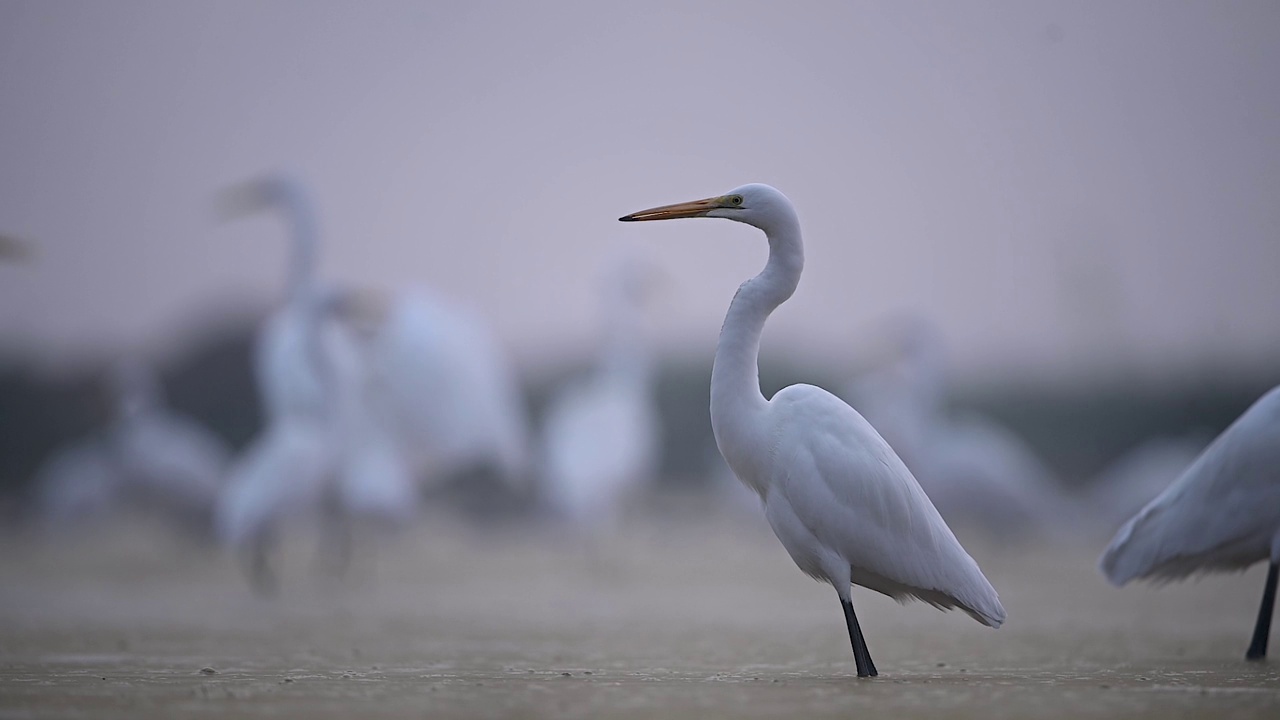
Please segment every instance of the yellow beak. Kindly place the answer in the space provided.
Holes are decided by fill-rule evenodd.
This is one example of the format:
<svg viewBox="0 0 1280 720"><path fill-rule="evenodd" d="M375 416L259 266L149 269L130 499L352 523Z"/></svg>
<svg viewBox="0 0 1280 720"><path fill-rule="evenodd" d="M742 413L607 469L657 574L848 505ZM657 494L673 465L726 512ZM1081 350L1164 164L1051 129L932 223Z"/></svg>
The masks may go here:
<svg viewBox="0 0 1280 720"><path fill-rule="evenodd" d="M618 219L622 222L629 222L700 217L705 215L712 210L725 206L723 197L710 198L669 205L661 206L636 212Z"/></svg>

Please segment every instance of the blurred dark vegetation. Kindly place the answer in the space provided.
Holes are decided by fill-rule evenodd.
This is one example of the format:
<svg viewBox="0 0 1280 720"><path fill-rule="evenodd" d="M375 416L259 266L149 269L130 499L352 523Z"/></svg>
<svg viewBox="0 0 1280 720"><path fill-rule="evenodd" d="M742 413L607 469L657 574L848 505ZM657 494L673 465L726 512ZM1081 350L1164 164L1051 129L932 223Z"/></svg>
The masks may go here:
<svg viewBox="0 0 1280 720"><path fill-rule="evenodd" d="M954 412L978 411L1006 424L1027 441L1067 485L1083 484L1109 461L1146 438L1197 432L1217 434L1279 379L1205 372L1202 376L1158 383L1127 378L1104 379L1083 388L1027 383L970 385L958 389L950 400ZM98 431L109 422L111 409L106 390L105 363L55 378L16 361L0 359L0 517L20 515L34 476L43 461L60 447ZM250 363L255 327L247 323L210 335L158 368L170 408L199 420L233 446L240 449L256 434L261 423ZM707 482L714 454L708 407L710 360L700 361L668 360L661 368L656 389L665 437L661 482L670 488L695 486ZM837 388L849 379L831 370L764 358L761 382L767 396L796 381ZM560 381L585 369L585 365L572 365L524 381L527 405L536 438L538 419Z"/></svg>

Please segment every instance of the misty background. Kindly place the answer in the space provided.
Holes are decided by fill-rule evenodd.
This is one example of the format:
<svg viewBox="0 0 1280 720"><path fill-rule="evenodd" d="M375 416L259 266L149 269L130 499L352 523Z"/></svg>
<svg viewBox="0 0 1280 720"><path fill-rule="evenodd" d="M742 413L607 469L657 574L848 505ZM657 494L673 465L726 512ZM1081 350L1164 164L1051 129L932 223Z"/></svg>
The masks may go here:
<svg viewBox="0 0 1280 720"><path fill-rule="evenodd" d="M600 337L599 268L613 246L630 241L649 251L664 277L648 318L660 361L666 476L700 473L709 437L705 387L720 321L736 286L762 266L767 248L756 232L731 223L695 222L621 226L617 216L653 205L719 194L745 182L767 182L786 192L800 210L809 261L797 295L776 312L764 335L762 374L769 389L802 379L832 387L848 377L884 319L910 314L931 319L944 339L955 399L1010 420L1068 478L1082 476L1146 433L1220 429L1280 376L1280 71L1280 5L1265 2L703 3L308 3L3 2L0 8L0 230L34 246L30 262L0 266L0 481L18 490L48 450L102 422L101 367L122 354L157 362L173 402L238 446L258 424L248 357L255 323L280 298L288 249L278 220L215 221L214 192L262 171L285 170L309 183L322 221L324 278L384 292L420 283L486 317L518 365L535 417L550 382L585 363Z"/></svg>

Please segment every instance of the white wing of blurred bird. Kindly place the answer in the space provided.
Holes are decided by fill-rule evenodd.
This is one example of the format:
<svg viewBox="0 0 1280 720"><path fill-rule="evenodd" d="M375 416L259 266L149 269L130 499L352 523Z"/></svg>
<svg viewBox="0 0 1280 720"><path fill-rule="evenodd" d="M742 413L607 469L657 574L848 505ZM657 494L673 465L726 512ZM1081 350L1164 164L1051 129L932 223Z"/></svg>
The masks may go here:
<svg viewBox="0 0 1280 720"><path fill-rule="evenodd" d="M406 522L415 514L418 503L418 492L406 455L398 444L396 434L387 424L388 418L378 403L381 399L377 394L376 379L365 364L366 372L359 392L344 410L340 419L343 447L337 481L339 502L349 515L377 520L396 526Z"/></svg>
<svg viewBox="0 0 1280 720"><path fill-rule="evenodd" d="M195 536L204 536L211 528L212 515L230 454L223 442L197 422L165 409L157 381L149 369L138 361L122 361L113 368L111 383L115 407L113 421L104 431L55 455L35 480L42 514L54 518L85 518L131 507L147 509Z"/></svg>
<svg viewBox="0 0 1280 720"><path fill-rule="evenodd" d="M122 491L129 496L129 502L150 507L199 534L211 528L212 516L230 458L230 451L222 440L194 421L165 409L156 378L148 368L135 361L124 361L115 368L116 419L110 433L114 459L122 479Z"/></svg>
<svg viewBox="0 0 1280 720"><path fill-rule="evenodd" d="M1265 658L1280 566L1280 445L1280 386L1266 393L1209 445L1178 479L1121 527L1099 561L1100 569L1113 584L1122 585L1137 578L1166 582L1198 573L1240 570L1265 559L1270 563L1263 599L1247 659Z"/></svg>
<svg viewBox="0 0 1280 720"><path fill-rule="evenodd" d="M411 291L396 298L388 317L372 341L371 358L382 405L388 414L388 425L395 429L415 471L431 484L459 471L481 465L493 465L513 489L520 489L527 469L527 423L512 367L487 327L469 314L422 291Z"/></svg>

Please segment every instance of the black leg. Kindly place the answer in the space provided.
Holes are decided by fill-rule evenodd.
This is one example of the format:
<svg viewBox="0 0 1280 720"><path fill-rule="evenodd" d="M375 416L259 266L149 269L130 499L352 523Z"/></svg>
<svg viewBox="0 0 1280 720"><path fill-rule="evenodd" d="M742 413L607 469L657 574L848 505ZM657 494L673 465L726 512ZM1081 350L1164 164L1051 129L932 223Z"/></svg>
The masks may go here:
<svg viewBox="0 0 1280 720"><path fill-rule="evenodd" d="M859 624L850 601L841 598L841 602L844 612L854 654L858 677L876 677L878 673L869 653Z"/></svg>
<svg viewBox="0 0 1280 720"><path fill-rule="evenodd" d="M343 577L349 568L353 550L353 535L352 522L349 516L341 510L332 510L325 519L317 559L317 566L322 573L337 577Z"/></svg>
<svg viewBox="0 0 1280 720"><path fill-rule="evenodd" d="M1265 658L1266 654L1271 621L1275 602L1278 576L1280 576L1280 564L1273 563L1269 567L1264 593L1251 643L1246 655L1247 660L1260 660Z"/></svg>
<svg viewBox="0 0 1280 720"><path fill-rule="evenodd" d="M277 584L276 577L270 566L268 557L271 549L274 545L274 532L266 531L255 537L247 551L247 569L251 585L256 594L263 597L274 597L277 592Z"/></svg>
<svg viewBox="0 0 1280 720"><path fill-rule="evenodd" d="M271 569L265 551L259 547L251 551L249 574L251 585L255 592L262 597L274 597L277 593L277 583L274 573Z"/></svg>

